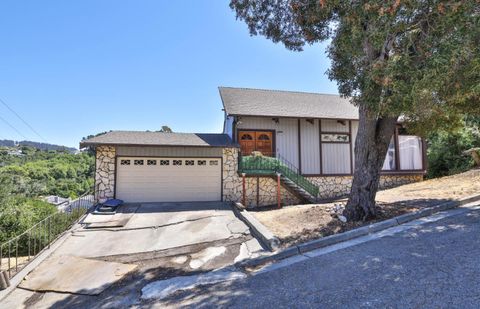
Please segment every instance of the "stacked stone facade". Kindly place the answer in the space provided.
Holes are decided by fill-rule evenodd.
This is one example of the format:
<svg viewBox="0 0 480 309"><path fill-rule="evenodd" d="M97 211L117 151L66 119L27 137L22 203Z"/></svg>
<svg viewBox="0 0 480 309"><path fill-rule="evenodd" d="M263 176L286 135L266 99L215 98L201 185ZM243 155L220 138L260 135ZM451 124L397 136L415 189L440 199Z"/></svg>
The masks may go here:
<svg viewBox="0 0 480 309"><path fill-rule="evenodd" d="M353 176L334 176L328 177L307 177L310 181L319 187L319 198L323 199L340 197L349 194L352 183ZM380 180L379 189L386 189L405 184L421 181L423 180L423 175L381 175Z"/></svg>
<svg viewBox="0 0 480 309"><path fill-rule="evenodd" d="M96 150L95 196L96 200L101 202L114 197L115 191L115 167L116 151L115 147L107 146L99 146ZM243 186L242 177L238 172L239 148L223 148L223 201L242 202L243 196ZM277 205L277 182L275 177L245 177L246 195L246 207L253 207ZM352 181L352 176L334 176L330 177L308 177L308 179L319 187L319 198L333 198L343 196L349 193ZM420 181L423 179L423 175L381 175L380 188L388 188L404 184ZM281 201L282 205L291 205L301 203L300 199L289 191L282 185L280 191Z"/></svg>
<svg viewBox="0 0 480 309"><path fill-rule="evenodd" d="M95 185L95 197L96 201L102 202L110 198L114 198L115 178L115 158L116 154L115 147L107 146L99 146L96 150L96 162Z"/></svg>
<svg viewBox="0 0 480 309"><path fill-rule="evenodd" d="M242 202L243 196L243 184L241 175L238 172L238 148L225 148L223 151L223 197L224 201ZM250 208L260 206L275 205L278 203L277 198L277 182L274 178L266 177L245 177L246 197L246 206ZM297 204L300 202L298 198L281 186L281 199L282 205L288 205Z"/></svg>
<svg viewBox="0 0 480 309"><path fill-rule="evenodd" d="M223 152L223 197L225 201L242 202L243 196L243 189L242 178L238 171L238 148L226 148ZM275 178L265 177L246 177L246 206L250 208L255 207L277 205L277 183ZM307 177L310 181L319 187L319 198L323 199L340 197L348 194L352 183L352 176L334 176L330 177ZM389 188L404 184L420 181L423 179L423 175L382 175L380 182L380 189ZM297 204L301 202L296 196L282 186L281 187L281 201L282 205L290 205Z"/></svg>

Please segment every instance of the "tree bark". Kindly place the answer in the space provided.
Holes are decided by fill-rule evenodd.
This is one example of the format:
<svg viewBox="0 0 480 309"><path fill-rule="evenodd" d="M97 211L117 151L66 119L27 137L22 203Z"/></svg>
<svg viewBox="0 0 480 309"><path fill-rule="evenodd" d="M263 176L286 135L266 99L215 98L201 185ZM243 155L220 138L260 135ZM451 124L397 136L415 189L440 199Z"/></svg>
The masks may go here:
<svg viewBox="0 0 480 309"><path fill-rule="evenodd" d="M398 117L386 117L380 118L374 113L370 111L367 106L361 105L359 108L359 126L357 136L355 143L355 166L350 196L343 214L350 220L358 221L371 219L376 217L377 211L375 200L380 178L380 174L386 155L391 138L393 136Z"/></svg>

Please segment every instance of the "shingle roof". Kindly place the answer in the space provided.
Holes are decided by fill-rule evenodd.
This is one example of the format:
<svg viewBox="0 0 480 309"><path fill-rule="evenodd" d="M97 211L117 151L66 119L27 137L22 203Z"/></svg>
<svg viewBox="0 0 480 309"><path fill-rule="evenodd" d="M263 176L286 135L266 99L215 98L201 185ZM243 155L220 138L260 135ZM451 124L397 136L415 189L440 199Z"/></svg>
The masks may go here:
<svg viewBox="0 0 480 309"><path fill-rule="evenodd" d="M358 119L358 108L351 104L348 99L342 98L338 95L285 91L225 87L218 87L226 113L230 115L286 117L313 118L352 119Z"/></svg>
<svg viewBox="0 0 480 309"><path fill-rule="evenodd" d="M235 146L229 136L225 134L179 133L150 132L142 131L112 131L105 134L88 139L80 142L80 149L88 146L109 145L117 145L160 146L183 146L206 147L224 147Z"/></svg>

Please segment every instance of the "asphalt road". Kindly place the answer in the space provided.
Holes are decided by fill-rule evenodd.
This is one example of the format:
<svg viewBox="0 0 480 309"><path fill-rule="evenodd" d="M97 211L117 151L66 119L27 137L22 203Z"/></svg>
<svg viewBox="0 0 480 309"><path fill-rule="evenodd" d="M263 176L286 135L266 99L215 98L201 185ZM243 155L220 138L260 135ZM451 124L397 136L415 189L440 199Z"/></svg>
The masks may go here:
<svg viewBox="0 0 480 309"><path fill-rule="evenodd" d="M172 306L254 308L432 308L480 308L480 210L467 211L432 223L427 223L393 235L380 238L302 261L282 268L259 274L234 282L218 284L178 293L160 302L143 304L143 307L157 307Z"/></svg>

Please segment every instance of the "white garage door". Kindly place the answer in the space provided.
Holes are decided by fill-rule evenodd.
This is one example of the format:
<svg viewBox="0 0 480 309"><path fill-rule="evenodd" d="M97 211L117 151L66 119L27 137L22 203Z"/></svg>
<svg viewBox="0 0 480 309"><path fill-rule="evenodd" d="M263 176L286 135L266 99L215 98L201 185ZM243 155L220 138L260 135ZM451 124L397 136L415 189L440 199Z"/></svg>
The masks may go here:
<svg viewBox="0 0 480 309"><path fill-rule="evenodd" d="M154 157L150 158L138 157L119 157L117 162L116 197L127 202L164 202L197 201L217 201L221 200L221 158L162 158Z"/></svg>

